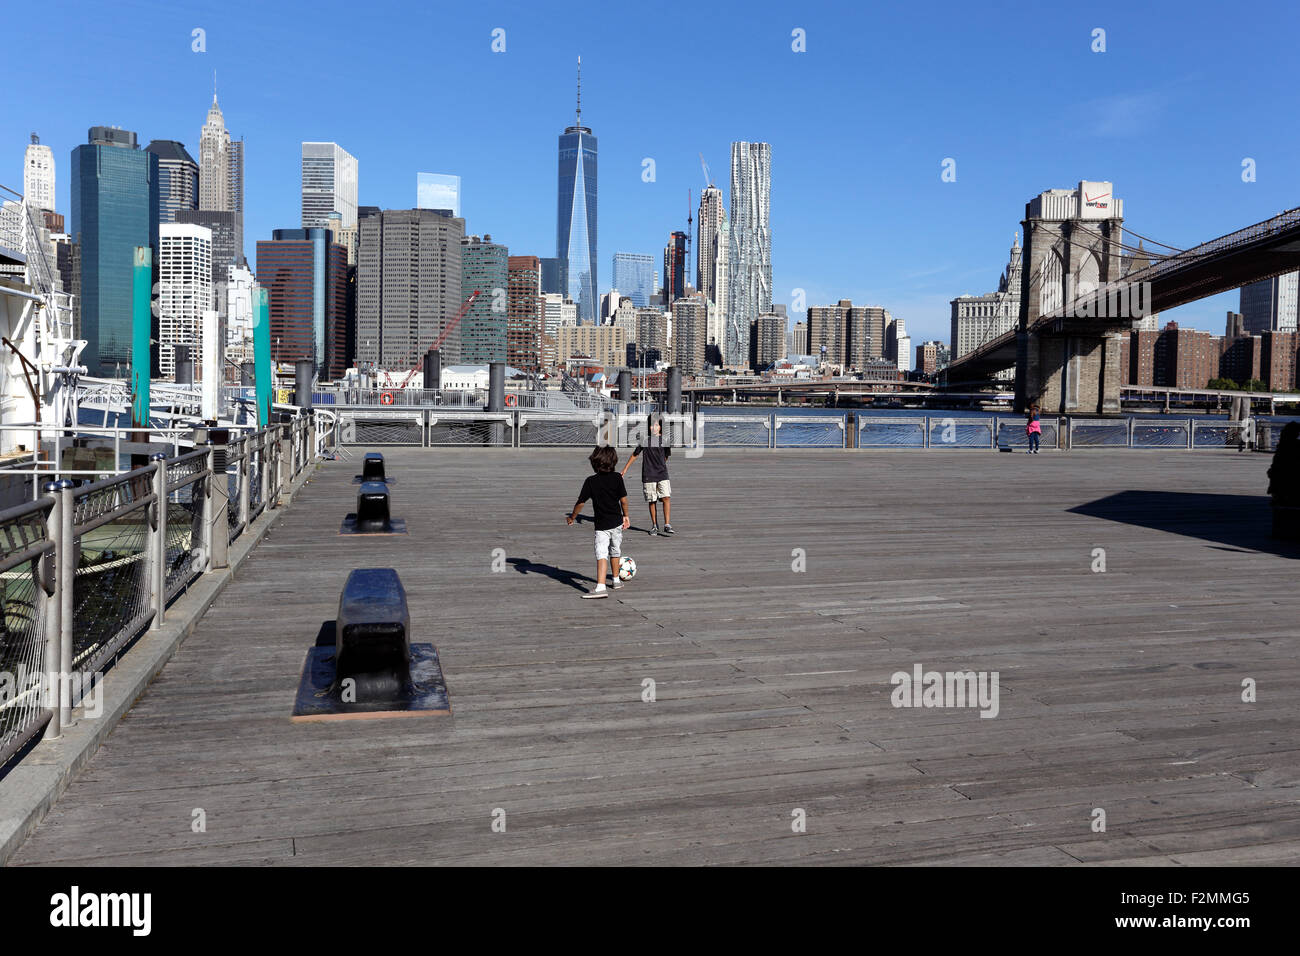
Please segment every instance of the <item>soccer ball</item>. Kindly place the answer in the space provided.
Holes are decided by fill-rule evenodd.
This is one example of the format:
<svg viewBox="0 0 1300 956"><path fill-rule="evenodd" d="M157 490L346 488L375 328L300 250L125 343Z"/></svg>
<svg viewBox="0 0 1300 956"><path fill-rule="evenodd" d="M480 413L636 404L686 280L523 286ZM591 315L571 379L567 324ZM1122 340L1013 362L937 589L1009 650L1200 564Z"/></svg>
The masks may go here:
<svg viewBox="0 0 1300 956"><path fill-rule="evenodd" d="M619 579L625 581L630 580L636 575L636 565L634 560L628 557L623 557L620 563L618 575Z"/></svg>

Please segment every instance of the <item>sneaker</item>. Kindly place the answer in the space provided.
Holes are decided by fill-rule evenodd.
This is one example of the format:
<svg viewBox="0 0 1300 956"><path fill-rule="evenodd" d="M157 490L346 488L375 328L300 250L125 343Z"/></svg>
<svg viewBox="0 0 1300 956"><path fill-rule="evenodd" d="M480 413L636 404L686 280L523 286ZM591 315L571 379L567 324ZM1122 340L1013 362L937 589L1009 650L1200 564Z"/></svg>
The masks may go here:
<svg viewBox="0 0 1300 956"><path fill-rule="evenodd" d="M606 598L608 595L607 589L602 586L581 595L581 599L595 599Z"/></svg>
<svg viewBox="0 0 1300 956"><path fill-rule="evenodd" d="M675 532L670 524L665 524L663 528L663 535L671 535L675 533Z"/></svg>
<svg viewBox="0 0 1300 956"><path fill-rule="evenodd" d="M609 589L616 590L624 588L624 584L621 580L615 579L612 584L609 585Z"/></svg>
<svg viewBox="0 0 1300 956"><path fill-rule="evenodd" d="M658 525L655 525L649 530L648 534L652 536L656 536L661 533Z"/></svg>

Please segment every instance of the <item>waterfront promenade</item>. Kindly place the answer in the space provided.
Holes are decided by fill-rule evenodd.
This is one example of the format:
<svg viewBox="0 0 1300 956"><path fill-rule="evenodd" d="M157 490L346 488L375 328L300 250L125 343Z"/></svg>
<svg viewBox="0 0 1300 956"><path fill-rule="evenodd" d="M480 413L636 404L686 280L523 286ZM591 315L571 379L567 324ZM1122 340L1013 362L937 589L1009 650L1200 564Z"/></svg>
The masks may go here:
<svg viewBox="0 0 1300 956"><path fill-rule="evenodd" d="M861 452L707 450L700 459L672 456L675 538L648 538L646 508L630 479L632 525L623 550L639 562L638 578L606 601L578 600L594 569L590 522L568 529L562 520L588 470L584 449L415 449L386 449L395 516L407 519L410 535L360 540L336 535L343 514L355 508L357 459L323 463L188 639L15 856L11 864L861 864L1294 863L1300 860L1300 549L1269 541L1264 456L1212 451L1081 450L1032 456L975 450ZM356 566L394 566L409 592L413 641L438 645L455 716L295 725L288 719L307 652L336 611L340 586ZM923 670L998 672L1001 698L995 719L968 708L894 708L890 674ZM1242 702L1243 679L1258 681L1256 703ZM792 833L793 810L806 811L806 833ZM506 833L492 831L495 809L505 810ZM1093 832L1096 808L1105 810L1106 832ZM642 701L645 679L655 681L656 701ZM507 570L491 570L499 547ZM207 831L190 826L201 808Z"/></svg>

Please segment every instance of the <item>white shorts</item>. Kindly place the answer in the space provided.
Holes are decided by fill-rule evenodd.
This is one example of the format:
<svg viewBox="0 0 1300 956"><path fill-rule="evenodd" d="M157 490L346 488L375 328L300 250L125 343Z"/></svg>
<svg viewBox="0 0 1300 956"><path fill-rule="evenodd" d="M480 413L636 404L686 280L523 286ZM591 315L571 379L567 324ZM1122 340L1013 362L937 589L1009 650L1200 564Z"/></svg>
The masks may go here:
<svg viewBox="0 0 1300 956"><path fill-rule="evenodd" d="M671 495L671 488L669 479L656 482L643 482L643 493L647 502L652 503L664 498L669 498Z"/></svg>
<svg viewBox="0 0 1300 956"><path fill-rule="evenodd" d="M622 527L617 527L609 530L596 530L595 535L595 551L597 560L617 557L621 557L621 551Z"/></svg>

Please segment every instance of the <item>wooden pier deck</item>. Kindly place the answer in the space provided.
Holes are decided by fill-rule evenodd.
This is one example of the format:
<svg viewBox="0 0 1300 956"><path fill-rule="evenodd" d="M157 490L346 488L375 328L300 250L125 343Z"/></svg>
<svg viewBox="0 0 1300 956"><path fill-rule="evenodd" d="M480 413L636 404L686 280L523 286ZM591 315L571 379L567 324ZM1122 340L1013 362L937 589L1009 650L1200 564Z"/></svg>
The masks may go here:
<svg viewBox="0 0 1300 956"><path fill-rule="evenodd" d="M324 463L210 612L11 862L15 864L1115 864L1296 863L1300 857L1300 550L1269 542L1264 456L1213 452L1102 450L1028 456L975 451L708 451L699 459L672 456L675 538L651 538L635 481L624 551L639 561L638 578L606 601L578 600L594 570L589 522L569 529L562 520L588 470L584 450L385 449L396 515L409 521L410 535L360 540L336 535L343 513L353 510L360 459ZM306 654L334 613L345 576L356 566L394 566L408 589L414 641L438 645L455 716L297 725L288 719ZM894 708L890 675L915 667L999 673L999 714L987 720L972 708ZM1243 679L1257 680L1257 702L1242 702ZM1092 831L1095 808L1106 811L1106 832ZM1095 548L1105 548L1106 573L1094 573ZM791 830L795 810L806 812L806 833ZM656 701L642 701L644 679L655 681ZM806 572L792 571L795 548L806 554ZM504 549L506 571L493 572L494 549ZM492 830L495 810L505 810L505 833ZM207 830L190 825L201 808Z"/></svg>

